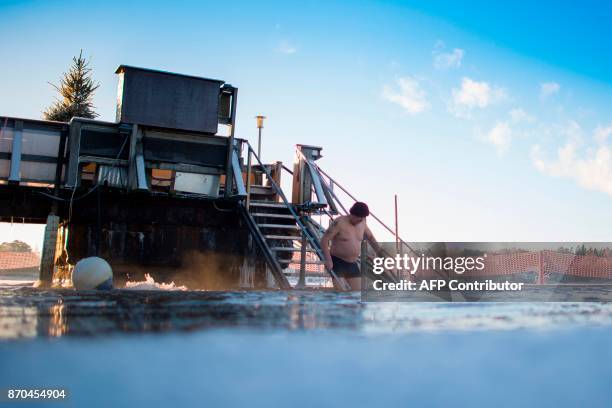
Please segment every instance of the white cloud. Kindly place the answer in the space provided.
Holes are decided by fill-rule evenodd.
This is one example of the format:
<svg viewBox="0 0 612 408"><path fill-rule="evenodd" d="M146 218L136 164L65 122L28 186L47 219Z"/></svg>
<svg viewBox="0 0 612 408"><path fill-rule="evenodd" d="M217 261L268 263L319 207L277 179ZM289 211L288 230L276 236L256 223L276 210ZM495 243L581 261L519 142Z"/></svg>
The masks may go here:
<svg viewBox="0 0 612 408"><path fill-rule="evenodd" d="M571 142L574 145L578 146L582 144L584 139L583 135L584 133L579 123L571 119L566 126L561 128L556 132L562 135L566 136L567 140Z"/></svg>
<svg viewBox="0 0 612 408"><path fill-rule="evenodd" d="M277 51L284 54L293 54L297 52L297 47L286 40L282 40L277 48Z"/></svg>
<svg viewBox="0 0 612 408"><path fill-rule="evenodd" d="M509 114L513 122L517 123L524 122L531 123L535 121L535 118L529 114L521 108L515 108L510 111Z"/></svg>
<svg viewBox="0 0 612 408"><path fill-rule="evenodd" d="M554 82L546 82L540 84L540 96L543 100L544 99L554 94L558 93L560 89L560 85L558 83Z"/></svg>
<svg viewBox="0 0 612 408"><path fill-rule="evenodd" d="M532 148L531 156L534 166L540 171L551 176L569 178L575 180L581 187L591 190L600 191L612 196L612 149L608 146L601 146L595 150L588 150L584 157L579 157L576 145L571 142L569 142L557 151L557 158L552 161L548 161L543 157L540 146L536 145Z"/></svg>
<svg viewBox="0 0 612 408"><path fill-rule="evenodd" d="M463 77L460 89L453 88L452 93L452 97L449 109L452 113L459 117L469 117L472 109L477 108L483 109L493 104L506 98L506 94L503 88L492 86L488 83L483 81L479 82L467 77Z"/></svg>
<svg viewBox="0 0 612 408"><path fill-rule="evenodd" d="M437 69L441 69L456 68L461 66L462 60L465 54L464 50L459 48L455 48L452 52L442 52L436 49L433 53L434 55L434 65Z"/></svg>
<svg viewBox="0 0 612 408"><path fill-rule="evenodd" d="M575 122L570 122L566 128L567 142L557 150L556 157L552 160L547 159L539 145L532 146L531 158L536 169L550 176L572 179L585 189L600 191L612 196L612 146L606 144L606 140L612 133L612 126L596 128L593 133L593 138L597 141L598 146L579 149L583 143L581 127Z"/></svg>
<svg viewBox="0 0 612 408"><path fill-rule="evenodd" d="M425 92L421 87L418 79L411 77L403 77L396 80L400 90L394 90L387 86L383 87L383 98L400 106L406 111L411 114L416 114L426 111L430 106Z"/></svg>
<svg viewBox="0 0 612 408"><path fill-rule="evenodd" d="M508 148L510 146L513 134L512 130L507 122L497 122L491 130L487 133L486 137L486 141L494 146L499 154L503 154Z"/></svg>
<svg viewBox="0 0 612 408"><path fill-rule="evenodd" d="M594 132L594 138L596 142L602 144L606 143L608 138L612 137L612 124L609 125L604 127L600 126L597 127Z"/></svg>

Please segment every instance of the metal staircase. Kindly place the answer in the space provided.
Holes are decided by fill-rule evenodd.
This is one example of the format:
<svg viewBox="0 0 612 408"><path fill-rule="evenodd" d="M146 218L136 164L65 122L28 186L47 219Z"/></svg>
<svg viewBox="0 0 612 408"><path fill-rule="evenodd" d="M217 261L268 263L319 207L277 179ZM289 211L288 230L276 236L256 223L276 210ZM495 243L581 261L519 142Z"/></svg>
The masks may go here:
<svg viewBox="0 0 612 408"><path fill-rule="evenodd" d="M320 240L326 229L313 219L312 215L325 215L331 218L338 214L347 214L346 210L334 192L331 179L327 183L322 176L323 172L313 162L320 157L320 148L311 146L297 145L298 159L292 172L279 162L264 165L248 142L244 141L247 151L247 166L241 166L239 160L239 148L235 146L232 159L234 164L234 178L240 199L240 212L265 258L265 260L280 289L302 288L306 287L306 277L330 277L335 287L342 290L351 290L345 279L339 279L333 270L327 270L324 265L324 257ZM382 279L392 282L397 282L399 278L389 273L379 276L371 274L373 260L367 253L367 245L364 240L362 246L361 267L365 275L372 279ZM293 176L293 202L289 202L280 186L280 174L284 168ZM300 275L296 284L292 286L287 276L295 275L295 268L289 267L299 265L296 273ZM314 264L320 272L309 272ZM252 165L252 157L258 162Z"/></svg>
<svg viewBox="0 0 612 408"><path fill-rule="evenodd" d="M271 251L275 254L277 260L284 271L292 265L298 264L302 265L302 257L304 265L323 265L324 262L316 257L317 249L312 247L301 228L295 221L294 217L284 203L280 203L261 201L250 201L249 212L254 219L266 242ZM297 287L304 287L305 283L303 279L297 283ZM305 274L301 274L300 277L305 278Z"/></svg>
<svg viewBox="0 0 612 408"><path fill-rule="evenodd" d="M321 265L321 269L325 270L325 275L331 278L335 287L344 290L351 289L345 281L337 277L333 270L326 270L324 266L324 257L317 236L305 225L306 217L296 206L288 201L277 181L280 177L274 172L280 172L282 164L270 165L264 165L247 142L248 155L246 177L246 199L241 204L242 215L264 255L275 279L281 289L288 289L292 288L285 272L292 264L300 264L300 270L299 279L294 288L305 288L305 281L307 265ZM251 167L251 156L260 163ZM261 183L251 185L252 180Z"/></svg>

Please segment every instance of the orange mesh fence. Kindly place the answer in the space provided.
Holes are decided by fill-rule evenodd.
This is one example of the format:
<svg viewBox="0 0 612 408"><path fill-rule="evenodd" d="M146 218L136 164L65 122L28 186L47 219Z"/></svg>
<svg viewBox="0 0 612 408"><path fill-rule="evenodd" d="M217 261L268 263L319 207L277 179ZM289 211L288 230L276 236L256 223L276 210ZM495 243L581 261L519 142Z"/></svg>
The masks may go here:
<svg viewBox="0 0 612 408"><path fill-rule="evenodd" d="M483 270L475 270L467 271L459 276L472 278L481 277L490 277L529 273L537 273L542 281L554 274L571 276L579 278L598 279L612 279L612 256L577 255L547 250L536 251L496 254L489 254L485 257ZM428 279L439 278L441 274L431 269L417 271L416 276L422 279ZM452 272L443 272L451 276L456 274ZM405 277L409 274L401 274Z"/></svg>

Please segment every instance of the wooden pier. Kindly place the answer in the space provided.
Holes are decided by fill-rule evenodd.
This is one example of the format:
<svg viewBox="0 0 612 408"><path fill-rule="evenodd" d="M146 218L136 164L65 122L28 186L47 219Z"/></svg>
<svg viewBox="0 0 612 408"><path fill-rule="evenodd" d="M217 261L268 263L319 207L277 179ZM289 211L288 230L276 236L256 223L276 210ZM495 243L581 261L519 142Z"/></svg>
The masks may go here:
<svg viewBox="0 0 612 408"><path fill-rule="evenodd" d="M59 284L69 279L71 267L83 257L101 256L111 264L117 285L128 279L140 280L146 272L163 281L175 280L192 288L220 289L267 286L272 279L278 288L291 288L286 270L289 265L300 264L299 285L303 285L307 265L320 265L315 274L325 273L339 287L346 289L346 283L324 269L319 239L323 229L309 217L315 212L338 213L329 189L323 184L312 163L320 157L320 147L298 145L295 168L291 170L279 163L263 164L247 141L234 136L238 89L222 81L125 66L117 70L120 82L116 123L74 117L67 123L7 117L0 117L0 220L46 224L40 279L44 285ZM281 175L285 170L294 181L290 202L280 187ZM224 135L219 130L223 125L228 130Z"/></svg>

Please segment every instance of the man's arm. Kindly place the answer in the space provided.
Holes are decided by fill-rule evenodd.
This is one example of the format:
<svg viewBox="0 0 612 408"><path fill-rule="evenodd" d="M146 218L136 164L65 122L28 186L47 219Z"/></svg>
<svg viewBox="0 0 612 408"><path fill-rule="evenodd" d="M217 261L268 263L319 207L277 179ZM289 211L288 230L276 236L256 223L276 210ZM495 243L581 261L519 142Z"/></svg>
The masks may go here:
<svg viewBox="0 0 612 408"><path fill-rule="evenodd" d="M328 270L333 270L333 263L331 258L330 249L330 243L333 238L338 234L339 230L339 219L334 219L330 224L328 228L324 234L320 242L325 259L325 265Z"/></svg>
<svg viewBox="0 0 612 408"><path fill-rule="evenodd" d="M385 253L376 240L374 236L367 226L366 227L364 233L364 235L366 239L370 244L371 245L378 256L380 256Z"/></svg>

